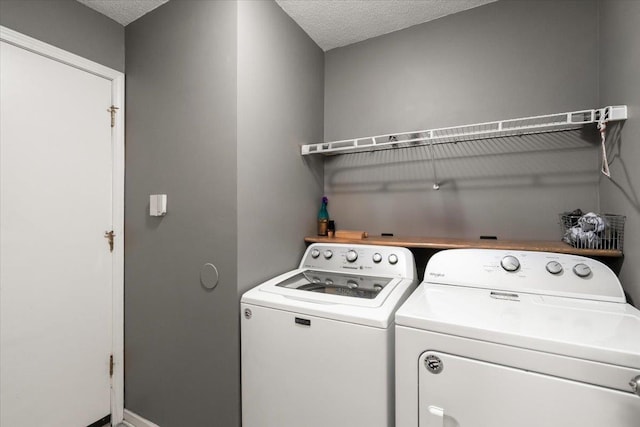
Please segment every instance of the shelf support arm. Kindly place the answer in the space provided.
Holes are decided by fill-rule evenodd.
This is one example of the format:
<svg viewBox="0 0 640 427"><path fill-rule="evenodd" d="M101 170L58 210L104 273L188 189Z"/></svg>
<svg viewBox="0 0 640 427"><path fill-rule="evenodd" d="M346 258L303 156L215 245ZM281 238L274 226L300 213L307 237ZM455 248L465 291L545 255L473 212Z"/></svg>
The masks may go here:
<svg viewBox="0 0 640 427"><path fill-rule="evenodd" d="M438 190L441 188L440 187L437 176L435 154L433 146L433 139L431 139L431 133L429 133L429 148L430 158L432 166L434 182L433 187L434 190Z"/></svg>

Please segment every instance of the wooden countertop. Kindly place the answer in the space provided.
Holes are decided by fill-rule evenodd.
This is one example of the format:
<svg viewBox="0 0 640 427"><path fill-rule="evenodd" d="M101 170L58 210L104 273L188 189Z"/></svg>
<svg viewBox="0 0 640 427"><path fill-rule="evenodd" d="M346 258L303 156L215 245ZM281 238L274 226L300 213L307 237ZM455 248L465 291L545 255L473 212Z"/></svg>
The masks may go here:
<svg viewBox="0 0 640 427"><path fill-rule="evenodd" d="M318 236L305 237L305 243L342 243L396 246L421 249L445 249L468 248L515 250L521 250L573 254L590 257L622 257L622 251L616 250L592 249L581 249L573 247L561 241L524 241L477 239L463 239L432 237L389 237L371 236L361 239L334 238Z"/></svg>

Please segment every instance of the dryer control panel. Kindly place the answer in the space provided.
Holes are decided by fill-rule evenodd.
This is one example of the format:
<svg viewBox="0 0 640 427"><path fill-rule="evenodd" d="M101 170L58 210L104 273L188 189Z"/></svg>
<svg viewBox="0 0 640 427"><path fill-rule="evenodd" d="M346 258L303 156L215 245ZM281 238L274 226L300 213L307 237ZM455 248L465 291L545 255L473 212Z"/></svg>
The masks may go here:
<svg viewBox="0 0 640 427"><path fill-rule="evenodd" d="M449 285L545 295L624 303L626 299L618 278L607 266L597 260L575 255L543 252L494 250L486 249L454 249L439 252L429 260L424 277L425 282Z"/></svg>
<svg viewBox="0 0 640 427"><path fill-rule="evenodd" d="M300 268L336 271L404 278L412 278L416 277L414 259L412 254L408 249L399 247L349 244L333 244L317 243L309 246L306 251L300 264Z"/></svg>

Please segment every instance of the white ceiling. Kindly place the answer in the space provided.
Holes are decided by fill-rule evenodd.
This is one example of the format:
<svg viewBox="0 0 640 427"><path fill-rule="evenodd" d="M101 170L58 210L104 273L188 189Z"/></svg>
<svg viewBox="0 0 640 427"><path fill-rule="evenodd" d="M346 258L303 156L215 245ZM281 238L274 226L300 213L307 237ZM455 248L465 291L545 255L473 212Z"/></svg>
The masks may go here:
<svg viewBox="0 0 640 427"><path fill-rule="evenodd" d="M81 3L107 16L125 26L139 18L152 10L169 1L170 0L76 0Z"/></svg>
<svg viewBox="0 0 640 427"><path fill-rule="evenodd" d="M347 45L429 21L448 15L483 5L498 0L274 0L324 51ZM170 0L77 0L125 26Z"/></svg>
<svg viewBox="0 0 640 427"><path fill-rule="evenodd" d="M497 0L276 0L282 9L325 51L338 47L344 46L439 18L448 15L496 1Z"/></svg>

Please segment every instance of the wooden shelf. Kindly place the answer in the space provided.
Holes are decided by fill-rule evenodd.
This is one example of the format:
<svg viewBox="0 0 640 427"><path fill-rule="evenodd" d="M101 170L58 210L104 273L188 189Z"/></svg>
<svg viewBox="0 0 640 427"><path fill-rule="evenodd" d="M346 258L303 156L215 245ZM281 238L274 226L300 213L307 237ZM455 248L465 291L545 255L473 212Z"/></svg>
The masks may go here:
<svg viewBox="0 0 640 427"><path fill-rule="evenodd" d="M515 250L521 250L572 254L590 257L622 257L622 252L617 250L589 249L583 249L575 248L561 241L522 241L478 239L461 239L432 237L386 237L372 236L362 239L333 238L317 236L305 237L305 243L337 243L364 244L405 247L411 249L448 249L469 248Z"/></svg>

